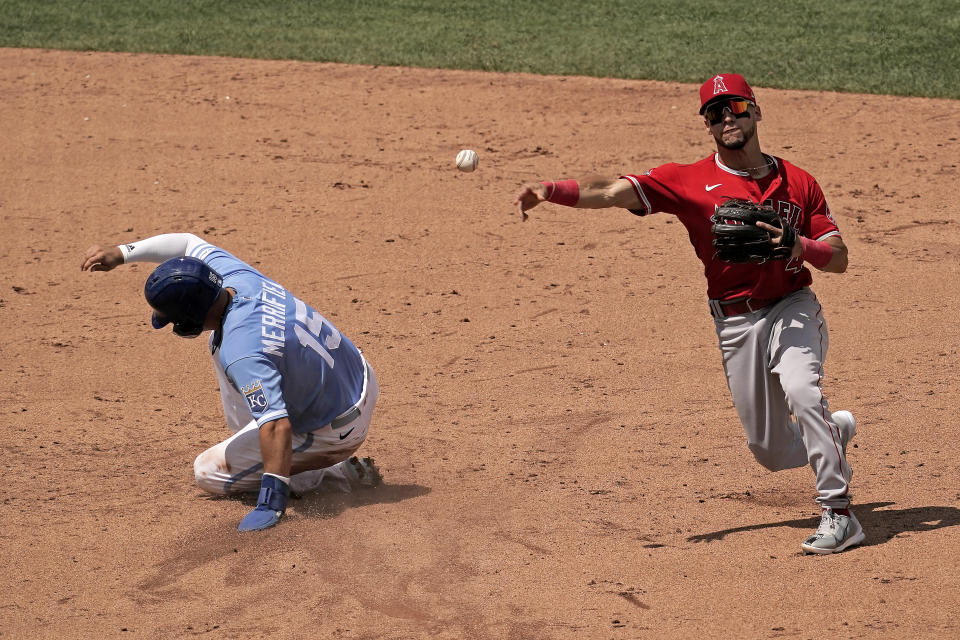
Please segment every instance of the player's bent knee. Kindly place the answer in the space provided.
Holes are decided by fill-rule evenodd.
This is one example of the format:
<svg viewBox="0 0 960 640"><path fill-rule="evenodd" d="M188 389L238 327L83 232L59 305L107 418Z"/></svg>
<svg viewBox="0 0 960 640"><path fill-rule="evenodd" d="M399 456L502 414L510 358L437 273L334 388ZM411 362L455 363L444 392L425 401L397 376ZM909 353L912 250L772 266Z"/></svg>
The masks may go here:
<svg viewBox="0 0 960 640"><path fill-rule="evenodd" d="M208 450L196 457L194 464L195 483L202 489L207 492L222 495L227 493L224 474L212 460L211 450Z"/></svg>
<svg viewBox="0 0 960 640"><path fill-rule="evenodd" d="M765 468L771 471L779 471L787 468L772 452L758 445L748 444L748 446L758 463Z"/></svg>
<svg viewBox="0 0 960 640"><path fill-rule="evenodd" d="M195 471L195 481L198 487L209 493L221 495L225 495L228 493L225 488L225 483L220 479Z"/></svg>

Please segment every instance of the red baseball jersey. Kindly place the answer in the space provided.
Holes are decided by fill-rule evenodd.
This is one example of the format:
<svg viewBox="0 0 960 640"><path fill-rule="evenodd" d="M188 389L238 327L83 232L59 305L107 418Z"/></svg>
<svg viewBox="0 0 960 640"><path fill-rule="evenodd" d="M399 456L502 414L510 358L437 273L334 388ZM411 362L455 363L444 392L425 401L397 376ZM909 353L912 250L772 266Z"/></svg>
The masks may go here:
<svg viewBox="0 0 960 640"><path fill-rule="evenodd" d="M839 229L829 210L821 188L809 173L779 158L765 156L773 162L773 170L761 180L754 180L748 173L732 169L722 164L718 153L692 164L665 164L640 175L625 175L621 177L630 181L643 208L629 210L636 215L664 212L675 214L686 228L697 255L704 265L709 299L728 300L747 297L762 299L779 298L812 283L812 275L800 259L770 261L764 264L730 264L716 259L710 218L718 205L729 198L747 199L772 206L786 225L790 224L799 235L818 240L839 234Z"/></svg>

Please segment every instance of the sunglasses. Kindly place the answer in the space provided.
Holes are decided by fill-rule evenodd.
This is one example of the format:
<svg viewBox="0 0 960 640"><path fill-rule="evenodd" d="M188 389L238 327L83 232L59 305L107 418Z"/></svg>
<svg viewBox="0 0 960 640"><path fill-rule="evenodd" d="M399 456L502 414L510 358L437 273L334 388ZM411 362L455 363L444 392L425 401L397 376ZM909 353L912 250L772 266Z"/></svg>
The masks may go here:
<svg viewBox="0 0 960 640"><path fill-rule="evenodd" d="M731 99L717 102L710 105L704 110L704 115L711 126L721 123L724 118L724 111L728 109L736 118L749 117L748 107L754 103L744 99Z"/></svg>

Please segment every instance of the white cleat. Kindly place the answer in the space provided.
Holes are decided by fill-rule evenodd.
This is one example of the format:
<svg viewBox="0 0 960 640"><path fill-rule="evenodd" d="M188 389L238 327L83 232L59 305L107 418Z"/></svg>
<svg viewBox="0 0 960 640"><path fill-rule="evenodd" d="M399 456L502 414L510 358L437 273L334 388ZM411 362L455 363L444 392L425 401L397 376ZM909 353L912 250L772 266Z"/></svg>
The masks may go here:
<svg viewBox="0 0 960 640"><path fill-rule="evenodd" d="M353 456L344 463L344 471L351 484L355 487L374 487L380 484L382 477L372 458L368 457L360 458Z"/></svg>
<svg viewBox="0 0 960 640"><path fill-rule="evenodd" d="M840 552L850 547L861 543L866 537L860 524L851 511L849 517L837 513L831 509L823 509L820 525L816 532L805 540L801 545L805 554L830 554Z"/></svg>

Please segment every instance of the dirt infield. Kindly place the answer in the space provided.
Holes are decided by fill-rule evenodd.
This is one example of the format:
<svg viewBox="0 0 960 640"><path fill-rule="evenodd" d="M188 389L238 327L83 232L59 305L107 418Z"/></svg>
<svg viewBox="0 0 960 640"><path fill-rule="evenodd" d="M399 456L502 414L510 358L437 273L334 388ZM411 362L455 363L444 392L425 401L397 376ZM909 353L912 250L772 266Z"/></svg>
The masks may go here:
<svg viewBox="0 0 960 640"><path fill-rule="evenodd" d="M545 204L523 224L510 204L522 181L639 171L667 161L693 162L713 149L696 114L696 86L646 82L223 59L0 49L0 151L2 409L4 416L0 638L537 638L941 638L959 635L960 493L957 447L960 254L957 102L765 89L753 78L765 117L759 132L765 150L793 161L819 178L851 253L846 275L814 274L832 334L825 387L833 408L854 411L860 429L850 451L857 514L867 533L864 546L833 557L804 557L798 545L818 524L811 470L767 473L751 458L725 386L700 268L681 225L666 214L640 219L622 211L582 212ZM168 231L191 231L249 261L317 307L361 347L380 377L381 397L364 453L379 463L387 484L356 495L309 495L293 502L280 526L256 535L235 532L251 500L207 498L193 483L192 458L227 435L206 344L151 330L141 290L150 265L130 265L108 274L79 272L81 253L94 242L121 243ZM479 151L479 171L459 174L453 160L461 147Z"/></svg>

